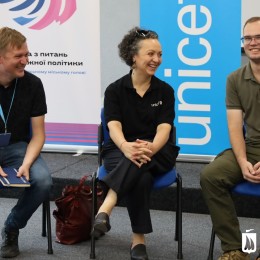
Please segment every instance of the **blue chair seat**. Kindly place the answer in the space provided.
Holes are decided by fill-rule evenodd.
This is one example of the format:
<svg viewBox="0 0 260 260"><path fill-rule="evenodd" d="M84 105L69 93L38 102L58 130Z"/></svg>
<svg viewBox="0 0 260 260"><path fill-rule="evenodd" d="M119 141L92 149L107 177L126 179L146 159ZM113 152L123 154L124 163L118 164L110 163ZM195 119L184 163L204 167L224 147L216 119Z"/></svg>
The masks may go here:
<svg viewBox="0 0 260 260"><path fill-rule="evenodd" d="M252 183L247 181L245 181L236 185L232 190L232 192L244 195L252 196L256 196L259 197L260 195L260 184L256 183Z"/></svg>
<svg viewBox="0 0 260 260"><path fill-rule="evenodd" d="M155 177L153 189L161 189L167 187L171 185L177 181L177 177L175 168L174 168L170 171L169 171L165 174L158 176ZM98 172L97 176L99 180L102 180L107 174L107 173L105 169L104 165L101 165L98 170Z"/></svg>
<svg viewBox="0 0 260 260"><path fill-rule="evenodd" d="M161 189L169 186L176 182L177 177L176 170L174 167L172 170L167 172L168 173L162 174L164 175L156 176L155 179L153 189Z"/></svg>

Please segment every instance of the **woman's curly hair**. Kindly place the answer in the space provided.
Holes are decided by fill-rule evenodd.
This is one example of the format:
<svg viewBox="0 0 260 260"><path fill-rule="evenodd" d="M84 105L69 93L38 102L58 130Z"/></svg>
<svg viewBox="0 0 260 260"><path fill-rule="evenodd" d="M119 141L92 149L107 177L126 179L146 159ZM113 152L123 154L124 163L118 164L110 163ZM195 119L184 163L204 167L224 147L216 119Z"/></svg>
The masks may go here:
<svg viewBox="0 0 260 260"><path fill-rule="evenodd" d="M158 39L158 36L156 32L148 30L145 30L138 27L135 27L129 31L123 38L121 42L118 45L120 58L128 65L131 67L134 65L133 56L137 54L140 48L139 43L141 41L147 39Z"/></svg>

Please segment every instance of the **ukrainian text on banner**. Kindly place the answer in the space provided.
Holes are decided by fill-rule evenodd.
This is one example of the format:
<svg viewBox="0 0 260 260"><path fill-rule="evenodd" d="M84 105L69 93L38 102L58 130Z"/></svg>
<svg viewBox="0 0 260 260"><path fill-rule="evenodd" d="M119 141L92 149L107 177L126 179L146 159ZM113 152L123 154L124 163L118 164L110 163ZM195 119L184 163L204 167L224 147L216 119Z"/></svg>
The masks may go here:
<svg viewBox="0 0 260 260"><path fill-rule="evenodd" d="M44 148L50 150L82 151L96 149L97 145L97 125L99 121L101 95L100 91L100 33L99 0L92 1L88 0L81 1L71 0L50 0L22 1L0 0L0 21L1 27L6 26L14 28L21 32L27 37L27 41L30 53L29 62L26 69L42 79L46 93L48 112L46 116L46 132L47 136Z"/></svg>
<svg viewBox="0 0 260 260"><path fill-rule="evenodd" d="M241 2L236 0L224 1L188 0L184 1L160 0L140 0L140 22L142 27L154 30L158 32L163 51L163 61L156 75L170 84L175 89L176 104L175 108L176 112L175 124L177 129L177 142L181 149L180 158L191 160L210 160L223 149L230 147L227 128L225 106L225 88L227 75L232 71L240 67L241 59L240 31L241 27Z"/></svg>

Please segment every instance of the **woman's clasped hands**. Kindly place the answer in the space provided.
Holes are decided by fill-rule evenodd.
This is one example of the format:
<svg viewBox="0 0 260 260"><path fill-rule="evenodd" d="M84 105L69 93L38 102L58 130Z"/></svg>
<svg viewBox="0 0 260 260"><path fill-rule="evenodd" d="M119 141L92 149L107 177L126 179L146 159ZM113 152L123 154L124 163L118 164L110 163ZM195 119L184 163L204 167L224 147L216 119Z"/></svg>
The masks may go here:
<svg viewBox="0 0 260 260"><path fill-rule="evenodd" d="M153 154L152 147L152 142L151 142L144 140L137 139L136 141L132 142L124 142L122 145L121 149L125 156L135 164L139 167L143 166L142 165L147 163L151 161L151 158Z"/></svg>

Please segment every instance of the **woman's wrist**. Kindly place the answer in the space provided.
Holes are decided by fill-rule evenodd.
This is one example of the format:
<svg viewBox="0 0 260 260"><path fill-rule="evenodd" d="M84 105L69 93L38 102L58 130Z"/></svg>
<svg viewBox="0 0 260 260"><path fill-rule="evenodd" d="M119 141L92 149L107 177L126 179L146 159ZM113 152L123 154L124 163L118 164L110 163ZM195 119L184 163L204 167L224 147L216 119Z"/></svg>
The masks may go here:
<svg viewBox="0 0 260 260"><path fill-rule="evenodd" d="M120 151L122 147L122 145L126 142L128 141L125 140L123 141L122 141L119 147Z"/></svg>

